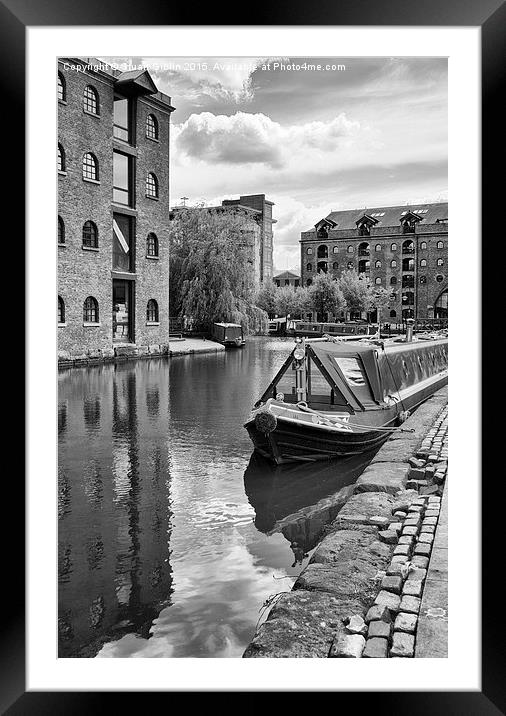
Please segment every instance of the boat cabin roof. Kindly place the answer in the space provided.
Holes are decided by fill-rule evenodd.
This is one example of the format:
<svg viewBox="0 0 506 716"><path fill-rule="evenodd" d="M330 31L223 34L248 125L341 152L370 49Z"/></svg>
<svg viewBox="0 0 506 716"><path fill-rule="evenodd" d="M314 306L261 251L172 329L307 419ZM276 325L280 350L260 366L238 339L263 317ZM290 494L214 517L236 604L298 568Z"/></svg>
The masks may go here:
<svg viewBox="0 0 506 716"><path fill-rule="evenodd" d="M230 323L214 323L213 325L226 328L228 327L241 328L241 326L240 324Z"/></svg>

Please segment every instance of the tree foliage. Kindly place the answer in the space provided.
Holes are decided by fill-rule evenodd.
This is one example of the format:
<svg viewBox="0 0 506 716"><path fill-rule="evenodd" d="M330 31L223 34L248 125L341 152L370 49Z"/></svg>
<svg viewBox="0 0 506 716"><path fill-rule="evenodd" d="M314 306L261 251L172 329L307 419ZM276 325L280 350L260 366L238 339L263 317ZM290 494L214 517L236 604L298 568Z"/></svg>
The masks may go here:
<svg viewBox="0 0 506 716"><path fill-rule="evenodd" d="M308 308L309 299L307 289L291 286L284 286L276 289L275 300L275 311L278 316L283 316L300 317Z"/></svg>
<svg viewBox="0 0 506 716"><path fill-rule="evenodd" d="M272 281L267 280L260 288L257 293L255 300L256 305L267 313L272 318L277 311L275 303L277 291L278 290Z"/></svg>
<svg viewBox="0 0 506 716"><path fill-rule="evenodd" d="M346 302L345 297L338 281L334 280L330 274L321 272L317 274L312 285L308 288L309 308L322 314L329 313L336 315L346 308Z"/></svg>
<svg viewBox="0 0 506 716"><path fill-rule="evenodd" d="M176 211L172 219L170 230L170 294L172 315L191 317L195 325L209 328L213 322L239 322L247 332L267 330L267 314L255 306L253 235L249 218L241 214L200 207Z"/></svg>
<svg viewBox="0 0 506 716"><path fill-rule="evenodd" d="M372 289L364 274L359 274L355 271L351 270L346 270L341 275L339 279L339 286L342 292L347 308L351 312L366 312L372 309Z"/></svg>

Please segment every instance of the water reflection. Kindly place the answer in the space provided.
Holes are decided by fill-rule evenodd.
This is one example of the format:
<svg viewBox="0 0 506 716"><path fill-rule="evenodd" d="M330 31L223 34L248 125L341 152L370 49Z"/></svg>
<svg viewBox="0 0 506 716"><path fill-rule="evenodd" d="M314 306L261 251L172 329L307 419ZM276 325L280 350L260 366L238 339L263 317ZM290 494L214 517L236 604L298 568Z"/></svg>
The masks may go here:
<svg viewBox="0 0 506 716"><path fill-rule="evenodd" d="M331 497L354 479L364 465L350 459L338 463L276 468L251 454L251 444L243 425L268 380L279 368L291 346L280 340L250 339L244 350L218 355L195 356L92 367L62 372L59 377L59 470L58 477L59 559L59 655L113 657L240 657L253 634L266 597L289 588L306 563L323 528L335 513Z"/></svg>

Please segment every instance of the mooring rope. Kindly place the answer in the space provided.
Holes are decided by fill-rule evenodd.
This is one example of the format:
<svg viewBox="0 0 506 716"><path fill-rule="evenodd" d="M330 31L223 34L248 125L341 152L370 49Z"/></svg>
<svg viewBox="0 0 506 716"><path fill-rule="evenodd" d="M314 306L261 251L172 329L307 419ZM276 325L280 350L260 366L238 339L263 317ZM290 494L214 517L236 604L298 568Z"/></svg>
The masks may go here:
<svg viewBox="0 0 506 716"><path fill-rule="evenodd" d="M338 422L342 425L357 428L366 431L375 430L373 431L388 432L392 432L396 431L413 433L416 430L403 428L399 426L386 427L378 426L371 427L353 423L337 417L331 419L315 410L311 409L305 401L300 401L295 405L302 410L316 415L327 424L334 427L336 422Z"/></svg>

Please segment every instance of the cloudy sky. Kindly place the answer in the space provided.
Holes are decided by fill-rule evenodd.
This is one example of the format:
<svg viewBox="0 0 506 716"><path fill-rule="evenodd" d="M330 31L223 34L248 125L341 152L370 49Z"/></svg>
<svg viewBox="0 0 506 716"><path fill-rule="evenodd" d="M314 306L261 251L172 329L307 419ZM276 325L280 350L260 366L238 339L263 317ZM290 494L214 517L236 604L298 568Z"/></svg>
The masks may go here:
<svg viewBox="0 0 506 716"><path fill-rule="evenodd" d="M270 58L166 58L129 58L132 63L146 65L158 87L171 96L175 111L172 116L171 204L175 205L185 195L190 205L201 201L211 205L242 194L265 193L275 204L274 262L276 269L299 269L299 233L312 227L316 221L335 209L447 200L447 60L439 58ZM344 70L305 71L285 68L302 62L345 66Z"/></svg>

